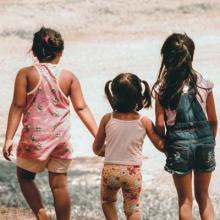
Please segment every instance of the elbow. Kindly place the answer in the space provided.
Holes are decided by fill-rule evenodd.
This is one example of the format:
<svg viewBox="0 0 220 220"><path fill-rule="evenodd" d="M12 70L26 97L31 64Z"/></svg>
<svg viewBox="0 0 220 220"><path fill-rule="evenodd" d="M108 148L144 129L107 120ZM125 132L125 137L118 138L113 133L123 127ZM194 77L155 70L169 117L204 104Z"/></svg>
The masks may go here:
<svg viewBox="0 0 220 220"><path fill-rule="evenodd" d="M155 147L158 149L156 150L160 150L159 151L164 153L165 152L164 141L165 140L161 140L161 142L160 140L158 144L155 144Z"/></svg>
<svg viewBox="0 0 220 220"><path fill-rule="evenodd" d="M75 108L74 108L77 113L78 113L88 108L89 107L85 104L83 105L75 106Z"/></svg>
<svg viewBox="0 0 220 220"><path fill-rule="evenodd" d="M165 151L165 141L163 141L165 140L161 141L160 147L160 151L164 153Z"/></svg>
<svg viewBox="0 0 220 220"><path fill-rule="evenodd" d="M25 108L26 104L26 103L13 102L12 104L12 108L13 107L17 109L22 110Z"/></svg>
<svg viewBox="0 0 220 220"><path fill-rule="evenodd" d="M165 135L165 127L163 126L157 126L155 127L155 131L160 137L164 137Z"/></svg>

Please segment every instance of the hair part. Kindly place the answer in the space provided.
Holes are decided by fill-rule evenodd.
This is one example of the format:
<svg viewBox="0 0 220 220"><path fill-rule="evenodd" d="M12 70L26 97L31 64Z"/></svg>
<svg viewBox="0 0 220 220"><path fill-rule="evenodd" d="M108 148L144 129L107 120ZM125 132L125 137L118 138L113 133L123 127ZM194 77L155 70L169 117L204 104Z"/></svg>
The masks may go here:
<svg viewBox="0 0 220 220"><path fill-rule="evenodd" d="M64 42L62 37L60 33L52 29L43 27L41 29L34 34L33 42L32 47L31 49L35 57L36 56L38 58L39 62L49 62L56 58L57 54L63 51L64 47Z"/></svg>
<svg viewBox="0 0 220 220"><path fill-rule="evenodd" d="M149 108L151 105L151 93L150 88L147 82L140 79L135 74L129 73L121 73L112 80L107 81L107 82L105 86L105 93L110 104L113 110L113 111L124 112L138 111L142 109L143 108ZM142 84L143 86L145 88L142 88Z"/></svg>

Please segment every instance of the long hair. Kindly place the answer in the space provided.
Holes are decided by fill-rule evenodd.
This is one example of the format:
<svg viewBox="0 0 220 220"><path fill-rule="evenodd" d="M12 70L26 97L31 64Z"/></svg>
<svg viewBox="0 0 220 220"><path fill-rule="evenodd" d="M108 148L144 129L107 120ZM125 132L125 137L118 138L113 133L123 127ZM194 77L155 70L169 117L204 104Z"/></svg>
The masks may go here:
<svg viewBox="0 0 220 220"><path fill-rule="evenodd" d="M197 87L197 76L196 71L192 68L192 64L195 47L193 40L185 34L174 33L167 38L164 43L161 49L161 53L162 59L161 65L156 83L153 85L152 92L157 93L159 102L163 108L175 110L177 108L184 84L184 82L189 83L190 88L193 89L195 96L198 92ZM156 88L159 88L159 91L156 91Z"/></svg>
<svg viewBox="0 0 220 220"><path fill-rule="evenodd" d="M110 80L106 83L105 88L105 93L110 104L113 110L113 111L124 112L138 111L142 109L143 108L147 108L151 106L151 95L150 88L147 82L140 79L135 75L131 73L121 73L112 80Z"/></svg>

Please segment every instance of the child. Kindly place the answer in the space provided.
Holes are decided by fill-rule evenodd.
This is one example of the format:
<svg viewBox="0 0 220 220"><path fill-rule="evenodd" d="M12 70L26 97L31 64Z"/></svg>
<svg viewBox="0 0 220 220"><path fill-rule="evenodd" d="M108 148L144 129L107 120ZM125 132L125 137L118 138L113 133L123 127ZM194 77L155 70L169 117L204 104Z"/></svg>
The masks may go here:
<svg viewBox="0 0 220 220"><path fill-rule="evenodd" d="M140 195L142 183L142 178L140 169L142 162L142 147L144 139L147 134L151 141L159 150L163 151L163 142L157 135L154 130L154 126L151 120L145 116L142 116L137 112L143 108L148 108L151 104L150 90L147 82L139 79L136 75L129 73L119 75L111 81L111 80L106 83L105 92L112 108L114 112L104 115L99 126L98 132L93 145L93 149L96 154L105 156L104 167L102 172L101 193L102 206L105 217L109 220L118 219L115 204L117 197L117 193L121 187L122 189L124 200L124 211L128 220L136 220L141 219L139 207L140 203Z"/></svg>
<svg viewBox="0 0 220 220"><path fill-rule="evenodd" d="M38 219L48 219L45 212L38 189L34 182L35 174L47 168L49 173L49 182L53 195L56 214L58 220L70 220L70 200L67 188L67 171L72 159L72 152L70 142L70 120L69 116L70 112L68 99L69 97L77 114L94 137L98 128L89 109L84 100L78 79L70 71L64 70L60 71L58 66L64 47L64 42L60 34L54 30L42 27L39 31L34 34L32 49L33 55L38 58L39 63L33 66L25 67L18 72L15 83L14 96L9 114L5 142L3 150L4 157L9 161L12 153L13 139L22 116L23 118L23 128L17 150L17 176L23 194L29 205Z"/></svg>
<svg viewBox="0 0 220 220"><path fill-rule="evenodd" d="M167 152L167 158L165 170L173 174L174 183L178 194L179 208L179 219L184 220L192 220L192 170L194 170L194 176L195 196L198 203L201 217L204 220L214 220L213 208L209 196L208 190L212 172L215 168L215 158L214 153L215 139L217 131L217 122L214 101L212 91L213 83L205 79L192 68L192 64L195 46L193 41L185 34L173 34L166 39L161 50L162 62L158 78L153 88L156 99L156 126L161 135L164 135L166 126L165 148Z"/></svg>

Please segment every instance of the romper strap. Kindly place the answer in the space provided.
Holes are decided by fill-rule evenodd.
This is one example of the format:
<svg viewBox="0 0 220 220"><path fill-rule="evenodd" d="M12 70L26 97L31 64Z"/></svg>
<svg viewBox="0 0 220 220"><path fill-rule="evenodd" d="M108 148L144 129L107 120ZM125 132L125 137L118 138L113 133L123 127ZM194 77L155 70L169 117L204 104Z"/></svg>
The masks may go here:
<svg viewBox="0 0 220 220"><path fill-rule="evenodd" d="M34 65L35 68L39 76L39 80L36 86L34 87L36 88L34 88L30 91L26 94L29 95L35 92L39 87L42 81L42 73L40 69L37 65Z"/></svg>
<svg viewBox="0 0 220 220"><path fill-rule="evenodd" d="M141 121L143 119L144 115L140 115L139 120Z"/></svg>

